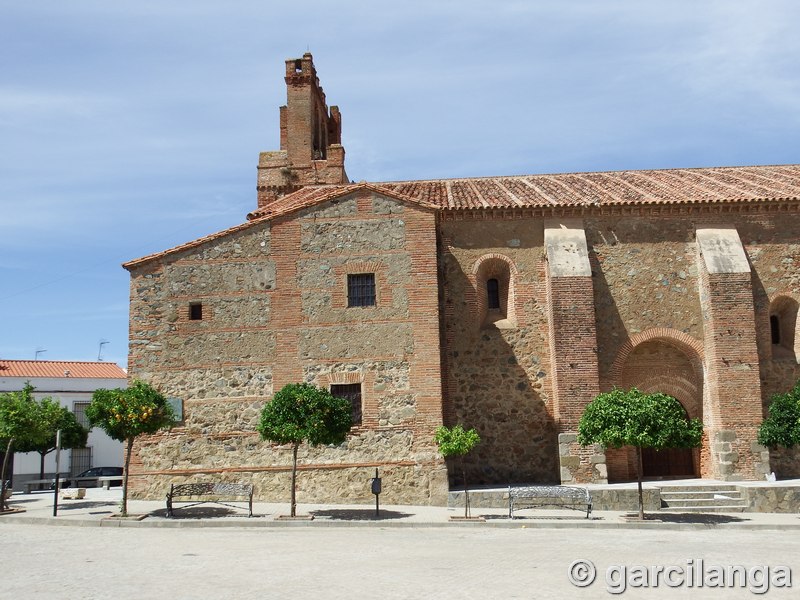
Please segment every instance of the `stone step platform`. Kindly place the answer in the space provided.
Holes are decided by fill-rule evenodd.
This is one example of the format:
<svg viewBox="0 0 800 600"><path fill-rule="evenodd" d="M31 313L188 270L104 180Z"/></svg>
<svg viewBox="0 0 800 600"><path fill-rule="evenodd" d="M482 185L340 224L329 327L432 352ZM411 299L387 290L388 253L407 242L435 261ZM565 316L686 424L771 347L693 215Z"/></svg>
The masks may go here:
<svg viewBox="0 0 800 600"><path fill-rule="evenodd" d="M707 485L665 486L659 488L662 505L660 510L668 512L744 512L750 507L742 492L736 485Z"/></svg>
<svg viewBox="0 0 800 600"><path fill-rule="evenodd" d="M761 512L800 513L800 480L787 480L775 482L746 481L733 483L711 480L687 479L688 480L645 481L643 489L645 511L722 512ZM626 483L577 485L589 488L593 498L593 510L634 511L638 508L637 482ZM471 506L475 508L508 508L508 486L477 486L470 489ZM448 496L448 507L464 507L464 494L462 489L452 489ZM715 503L699 501L716 496L726 497L715 499ZM534 482L520 485L536 485Z"/></svg>

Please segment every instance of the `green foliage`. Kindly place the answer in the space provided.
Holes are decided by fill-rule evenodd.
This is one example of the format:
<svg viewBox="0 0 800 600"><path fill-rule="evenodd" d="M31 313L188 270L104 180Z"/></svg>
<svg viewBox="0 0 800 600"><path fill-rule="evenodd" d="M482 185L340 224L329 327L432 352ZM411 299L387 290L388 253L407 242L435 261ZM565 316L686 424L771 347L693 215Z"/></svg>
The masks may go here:
<svg viewBox="0 0 800 600"><path fill-rule="evenodd" d="M684 409L676 399L663 393L645 394L634 387L629 390L614 389L610 392L599 394L586 408L581 418L578 429L578 443L584 446L595 443L610 448L618 448L628 445L641 448L663 449L668 448L690 448L700 446L703 426L698 419L687 419Z"/></svg>
<svg viewBox="0 0 800 600"><path fill-rule="evenodd" d="M0 440L7 444L11 439L17 447L22 444L45 444L52 433L48 423L42 419L42 411L39 404L33 397L34 388L30 384L26 384L21 392L11 392L0 394Z"/></svg>
<svg viewBox="0 0 800 600"><path fill-rule="evenodd" d="M257 429L263 439L282 444L298 445L306 440L310 445L330 444L341 444L352 426L351 403L346 399L333 396L329 391L307 384L287 384L264 406Z"/></svg>
<svg viewBox="0 0 800 600"><path fill-rule="evenodd" d="M142 434L151 434L171 426L174 422L173 412L165 397L149 385L140 381L135 381L127 388L109 389L99 389L94 392L91 403L86 410L86 414L91 424L101 428L112 438L119 441L131 440Z"/></svg>
<svg viewBox="0 0 800 600"><path fill-rule="evenodd" d="M796 445L800 445L800 381L798 381L792 389L783 394L772 395L767 419L762 422L758 435L758 443L771 448L779 447L790 448Z"/></svg>
<svg viewBox="0 0 800 600"><path fill-rule="evenodd" d="M49 437L44 440L35 440L29 439L19 440L16 444L16 452L37 452L44 455L56 449L56 431L61 430L61 449L82 448L86 446L89 432L77 420L74 413L51 398L43 398L37 402L34 411L38 412L38 420L49 432Z"/></svg>
<svg viewBox="0 0 800 600"><path fill-rule="evenodd" d="M465 430L460 423L450 428L443 426L438 427L435 433L434 441L438 445L440 453L445 457L458 456L463 456L470 452L480 441L479 434L473 429Z"/></svg>

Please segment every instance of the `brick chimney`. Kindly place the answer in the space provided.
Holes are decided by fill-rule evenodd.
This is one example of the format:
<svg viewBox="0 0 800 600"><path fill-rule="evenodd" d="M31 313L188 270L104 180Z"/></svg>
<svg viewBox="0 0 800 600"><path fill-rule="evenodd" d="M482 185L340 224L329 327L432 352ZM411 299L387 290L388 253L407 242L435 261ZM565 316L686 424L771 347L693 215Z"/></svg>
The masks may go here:
<svg viewBox="0 0 800 600"><path fill-rule="evenodd" d="M280 150L261 153L259 157L257 185L259 209L306 185L348 183L348 179L344 169L345 150L341 144L341 115L337 106L327 107L323 90L319 83L311 54L306 52L302 58L286 60L287 105L280 107Z"/></svg>

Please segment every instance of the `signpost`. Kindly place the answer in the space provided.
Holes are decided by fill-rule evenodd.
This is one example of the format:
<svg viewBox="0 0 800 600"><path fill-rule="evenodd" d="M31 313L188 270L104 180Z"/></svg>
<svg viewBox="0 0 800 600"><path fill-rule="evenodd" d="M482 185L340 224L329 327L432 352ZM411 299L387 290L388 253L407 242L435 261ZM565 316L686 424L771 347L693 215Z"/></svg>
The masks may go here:
<svg viewBox="0 0 800 600"><path fill-rule="evenodd" d="M53 510L53 516L56 518L57 514L59 487L60 461L61 439L61 431L59 428L56 435L56 456L55 479L54 491Z"/></svg>

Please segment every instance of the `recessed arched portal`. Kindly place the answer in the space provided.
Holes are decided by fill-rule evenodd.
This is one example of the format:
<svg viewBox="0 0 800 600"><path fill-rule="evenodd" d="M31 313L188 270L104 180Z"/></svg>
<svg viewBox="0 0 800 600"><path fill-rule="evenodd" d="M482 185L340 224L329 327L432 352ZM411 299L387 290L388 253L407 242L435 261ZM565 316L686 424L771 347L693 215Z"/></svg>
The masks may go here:
<svg viewBox="0 0 800 600"><path fill-rule="evenodd" d="M660 329L640 333L633 336L619 354L612 370L612 385L624 389L635 387L646 393L660 392L675 397L681 404L688 418L703 418L703 378L701 348L700 344L682 332ZM644 450L642 454L643 476L647 478L687 478L700 476L702 470L700 449L666 449L661 451ZM608 481L625 481L636 480L636 454L630 447L617 450L607 450Z"/></svg>

